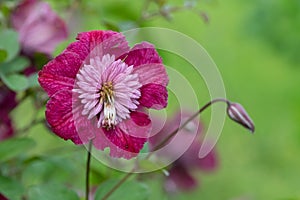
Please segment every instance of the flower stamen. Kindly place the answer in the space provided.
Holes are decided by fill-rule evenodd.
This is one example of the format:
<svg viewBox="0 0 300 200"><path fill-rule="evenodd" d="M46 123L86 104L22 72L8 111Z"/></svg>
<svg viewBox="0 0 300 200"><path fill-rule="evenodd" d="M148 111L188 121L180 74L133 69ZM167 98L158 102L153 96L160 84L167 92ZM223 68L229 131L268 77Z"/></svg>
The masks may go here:
<svg viewBox="0 0 300 200"><path fill-rule="evenodd" d="M108 83L104 83L100 91L100 103L103 103L104 105L104 118L101 123L102 123L102 126L108 130L112 128L117 124L116 119L116 109L114 105L114 99L113 86L112 82L106 82ZM99 120L101 120L100 118Z"/></svg>

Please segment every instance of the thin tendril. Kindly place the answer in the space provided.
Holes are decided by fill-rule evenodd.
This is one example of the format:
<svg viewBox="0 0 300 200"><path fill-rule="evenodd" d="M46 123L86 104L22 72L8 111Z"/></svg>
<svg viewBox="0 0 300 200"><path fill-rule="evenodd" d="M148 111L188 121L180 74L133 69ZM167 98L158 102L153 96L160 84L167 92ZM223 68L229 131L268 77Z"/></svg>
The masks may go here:
<svg viewBox="0 0 300 200"><path fill-rule="evenodd" d="M224 102L228 104L228 106L230 102L227 100L222 98L218 98L211 101L206 104L193 115L189 118L179 127L172 132L161 142L156 146L154 147L153 151L148 154L146 158L147 160L153 153L153 152L159 149L166 144L169 140L170 139L177 134L177 132L183 128L191 121L207 108L211 105L216 102Z"/></svg>

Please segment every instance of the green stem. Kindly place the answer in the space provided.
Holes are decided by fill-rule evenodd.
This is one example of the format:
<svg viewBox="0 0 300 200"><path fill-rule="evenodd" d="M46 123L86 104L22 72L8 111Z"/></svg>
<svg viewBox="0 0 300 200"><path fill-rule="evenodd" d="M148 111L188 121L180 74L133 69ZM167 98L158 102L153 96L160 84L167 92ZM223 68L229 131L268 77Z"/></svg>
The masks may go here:
<svg viewBox="0 0 300 200"><path fill-rule="evenodd" d="M90 169L91 157L91 153L92 141L90 141L88 145L87 159L86 168L86 188L85 199L88 200L89 200L89 187L90 189L89 182L89 177Z"/></svg>

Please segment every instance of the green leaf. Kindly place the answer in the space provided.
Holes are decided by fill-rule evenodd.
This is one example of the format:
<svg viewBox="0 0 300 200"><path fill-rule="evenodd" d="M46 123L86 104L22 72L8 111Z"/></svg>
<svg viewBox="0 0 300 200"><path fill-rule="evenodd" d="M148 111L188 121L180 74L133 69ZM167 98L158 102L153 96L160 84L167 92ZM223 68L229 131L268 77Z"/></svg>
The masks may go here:
<svg viewBox="0 0 300 200"><path fill-rule="evenodd" d="M54 178L53 173L57 172L59 173L60 172L59 169L55 169L55 167L52 163L42 160L34 160L34 161L30 163L25 163L28 165L23 169L22 174L22 181L25 186L36 185L43 184L41 183L49 182L53 181ZM36 158L39 159L41 158Z"/></svg>
<svg viewBox="0 0 300 200"><path fill-rule="evenodd" d="M80 171L74 164L71 160L64 157L53 156L53 157L48 155L47 157L36 157L32 160L28 160L25 167L22 172L22 181L25 186L30 185L37 185L45 183L53 182L60 183L65 183L67 179L68 180L72 179L72 181L77 181L82 177L74 177L74 174L79 173L80 173Z"/></svg>
<svg viewBox="0 0 300 200"><path fill-rule="evenodd" d="M7 58L7 56L8 56L6 51L4 49L0 49L0 62L4 62Z"/></svg>
<svg viewBox="0 0 300 200"><path fill-rule="evenodd" d="M6 75L2 73L0 73L0 76L3 81L7 87L14 91L21 91L25 90L29 87L29 83L27 77L25 75L17 74L12 74Z"/></svg>
<svg viewBox="0 0 300 200"><path fill-rule="evenodd" d="M132 181L127 181L124 183L116 190L109 196L108 200L116 200L120 199L125 200L144 200L148 199L149 194L149 190L148 186L142 183L136 181L130 180ZM99 200L103 198L109 190L115 186L120 180L116 179L111 179L101 184L98 188L95 195L95 200Z"/></svg>
<svg viewBox="0 0 300 200"><path fill-rule="evenodd" d="M35 142L31 139L27 138L14 138L10 139L0 142L0 162L3 162L8 160L18 155L19 154L23 153L32 148L35 146Z"/></svg>
<svg viewBox="0 0 300 200"><path fill-rule="evenodd" d="M17 72L19 72L23 70L30 65L30 64L29 60L24 57L18 57L13 60L9 62L3 63L0 65L0 69L1 73L6 74Z"/></svg>
<svg viewBox="0 0 300 200"><path fill-rule="evenodd" d="M9 29L5 29L1 31L0 32L0 37L1 39L0 48L6 51L7 53L7 57L5 61L9 61L13 59L19 52L20 48L18 40L18 33L13 30Z"/></svg>
<svg viewBox="0 0 300 200"><path fill-rule="evenodd" d="M38 87L39 86L38 79L38 73L35 73L33 74L29 76L28 77L28 81L30 89L32 87Z"/></svg>
<svg viewBox="0 0 300 200"><path fill-rule="evenodd" d="M79 198L76 193L72 190L67 188L64 186L59 184L51 183L52 184L39 185L29 188L28 195L28 200L42 200L40 199L47 200L79 200Z"/></svg>
<svg viewBox="0 0 300 200"><path fill-rule="evenodd" d="M0 193L2 193L7 198L12 200L21 199L22 193L23 195L24 190L23 186L18 182L14 180L0 175Z"/></svg>
<svg viewBox="0 0 300 200"><path fill-rule="evenodd" d="M12 110L10 114L14 120L15 124L14 125L15 129L18 130L26 129L26 127L32 127L31 125L36 116L35 117L36 113L32 111L36 109L36 108L34 104L34 99L30 96L18 103L17 107ZM24 117L24 113L26 113L26 117ZM27 130L29 131L31 128ZM24 132L20 133L23 134L23 133Z"/></svg>

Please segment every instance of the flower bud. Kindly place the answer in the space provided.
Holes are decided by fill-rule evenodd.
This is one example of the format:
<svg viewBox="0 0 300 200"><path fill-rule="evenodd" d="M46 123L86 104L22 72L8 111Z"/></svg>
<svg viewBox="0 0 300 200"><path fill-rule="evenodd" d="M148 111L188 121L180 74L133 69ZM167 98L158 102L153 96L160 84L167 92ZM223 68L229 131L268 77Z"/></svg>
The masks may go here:
<svg viewBox="0 0 300 200"><path fill-rule="evenodd" d="M240 104L236 103L229 103L227 109L227 113L230 118L236 122L240 124L251 131L253 133L255 129L253 122L250 117L247 113L245 109Z"/></svg>

